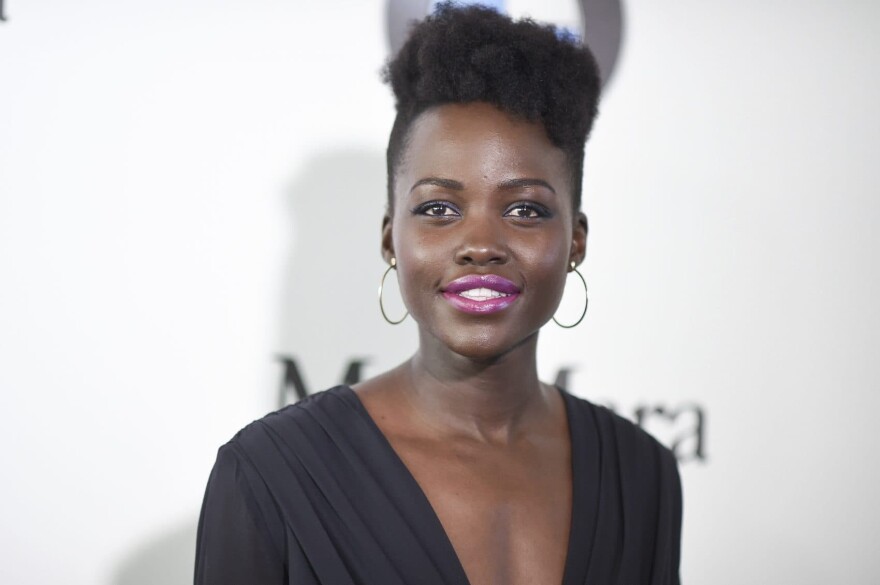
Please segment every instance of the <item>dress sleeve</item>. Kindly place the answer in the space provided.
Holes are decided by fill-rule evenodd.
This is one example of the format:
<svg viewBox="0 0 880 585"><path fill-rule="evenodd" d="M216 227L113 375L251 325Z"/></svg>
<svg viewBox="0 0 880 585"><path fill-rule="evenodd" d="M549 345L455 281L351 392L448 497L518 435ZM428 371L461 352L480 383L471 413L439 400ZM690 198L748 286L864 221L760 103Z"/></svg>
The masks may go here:
<svg viewBox="0 0 880 585"><path fill-rule="evenodd" d="M680 585L680 560L683 506L682 485L678 465L674 455L670 455L669 459L667 475L670 486L669 495L671 514L670 560L669 565L670 571L668 582L672 585Z"/></svg>
<svg viewBox="0 0 880 585"><path fill-rule="evenodd" d="M273 507L270 494L233 442L221 447L207 485L200 516L197 535L194 585L281 585L287 583L284 559L283 533L270 527L276 524L264 511Z"/></svg>

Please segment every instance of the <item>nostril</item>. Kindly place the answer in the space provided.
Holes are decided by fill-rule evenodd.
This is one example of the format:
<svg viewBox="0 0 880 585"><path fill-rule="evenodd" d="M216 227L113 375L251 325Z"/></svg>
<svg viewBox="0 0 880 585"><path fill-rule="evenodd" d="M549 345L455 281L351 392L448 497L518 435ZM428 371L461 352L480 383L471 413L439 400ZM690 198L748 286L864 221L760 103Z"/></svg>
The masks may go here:
<svg viewBox="0 0 880 585"><path fill-rule="evenodd" d="M471 247L471 248L459 251L455 257L455 261L460 264L472 264L476 265L499 264L504 264L507 258L506 254L497 248L486 248L477 250Z"/></svg>

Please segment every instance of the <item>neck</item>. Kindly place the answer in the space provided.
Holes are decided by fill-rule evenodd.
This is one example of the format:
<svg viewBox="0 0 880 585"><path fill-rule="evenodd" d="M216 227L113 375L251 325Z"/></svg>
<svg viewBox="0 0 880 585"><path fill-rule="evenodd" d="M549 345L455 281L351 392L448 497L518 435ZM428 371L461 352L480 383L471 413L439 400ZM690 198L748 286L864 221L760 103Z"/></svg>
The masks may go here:
<svg viewBox="0 0 880 585"><path fill-rule="evenodd" d="M486 442L509 443L522 434L546 421L552 407L554 388L543 385L538 379L536 363L537 332L522 343L505 354L488 359L474 359L452 352L444 345L421 339L419 352L408 362L408 399L418 417L438 431L467 436Z"/></svg>

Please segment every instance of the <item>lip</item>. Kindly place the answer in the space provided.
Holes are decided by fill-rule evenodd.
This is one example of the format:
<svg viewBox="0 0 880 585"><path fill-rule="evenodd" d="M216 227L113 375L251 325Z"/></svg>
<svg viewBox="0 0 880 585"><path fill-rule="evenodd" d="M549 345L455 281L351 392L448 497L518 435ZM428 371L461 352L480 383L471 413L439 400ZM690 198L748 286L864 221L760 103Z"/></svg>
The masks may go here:
<svg viewBox="0 0 880 585"><path fill-rule="evenodd" d="M485 288L507 294L518 294L520 291L519 287L511 281L503 277L492 274L485 274L479 275L475 274L461 277L450 282L443 288L443 292L447 292L455 294L468 290L479 288Z"/></svg>
<svg viewBox="0 0 880 585"><path fill-rule="evenodd" d="M453 307L464 312L472 314L485 314L494 313L505 309L515 302L520 293L520 288L510 280L494 274L485 274L483 275L468 275L452 281L445 286L442 292L443 296ZM480 300L470 299L462 296L458 293L477 288L484 288L505 294L508 296Z"/></svg>

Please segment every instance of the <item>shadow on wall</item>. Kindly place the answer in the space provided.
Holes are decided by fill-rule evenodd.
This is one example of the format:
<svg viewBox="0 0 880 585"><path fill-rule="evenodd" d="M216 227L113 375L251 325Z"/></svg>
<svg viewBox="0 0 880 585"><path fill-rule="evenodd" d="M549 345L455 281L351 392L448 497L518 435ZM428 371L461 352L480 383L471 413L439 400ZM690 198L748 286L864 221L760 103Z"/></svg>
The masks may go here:
<svg viewBox="0 0 880 585"><path fill-rule="evenodd" d="M383 321L378 308L376 290L385 265L380 254L381 223L385 204L385 156L377 152L352 150L330 152L311 158L283 193L292 224L289 252L285 262L279 312L278 351L297 360L310 394L339 382L349 360L364 359L371 374L390 367L411 354L417 343L411 319L401 326L393 327ZM190 521L145 542L124 559L112 579L112 585L190 585L193 580L197 520ZM389 309L399 316L405 310L399 302L396 279L389 277Z"/></svg>
<svg viewBox="0 0 880 585"><path fill-rule="evenodd" d="M380 316L376 292L385 265L380 252L381 227L386 201L385 158L382 152L350 149L322 153L309 160L285 193L294 234L286 266L279 317L279 353L295 359L308 392L312 393L340 383L350 361L364 359L369 372L374 373L393 366L410 355L416 344L411 320L397 328L387 325ZM395 278L389 277L389 309L397 316L406 310L400 302Z"/></svg>
<svg viewBox="0 0 880 585"><path fill-rule="evenodd" d="M120 564L111 581L112 585L191 585L193 580L197 525L198 521L194 520L178 526L172 530L146 542L133 552Z"/></svg>

